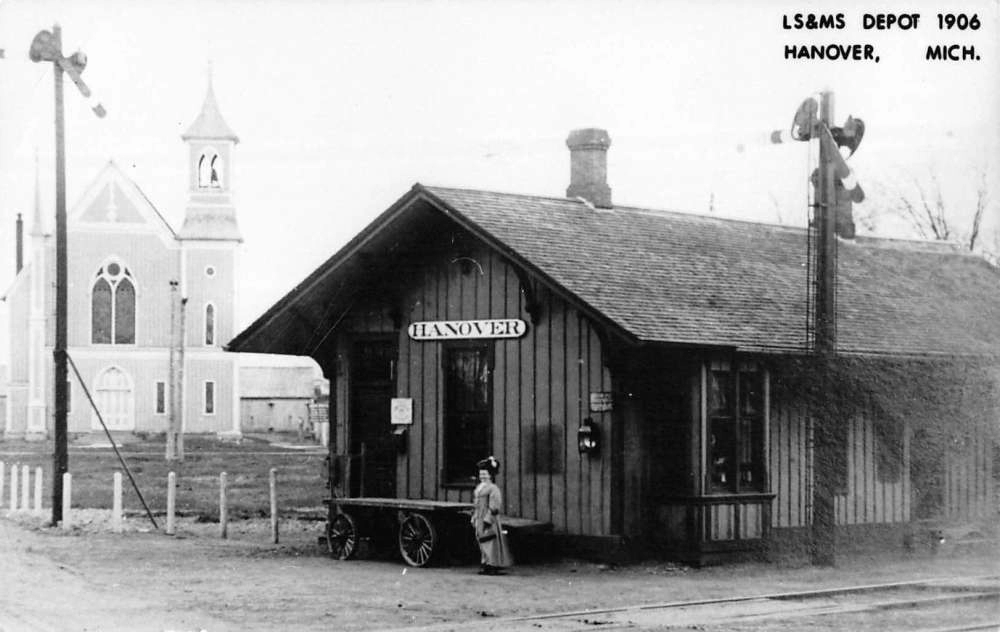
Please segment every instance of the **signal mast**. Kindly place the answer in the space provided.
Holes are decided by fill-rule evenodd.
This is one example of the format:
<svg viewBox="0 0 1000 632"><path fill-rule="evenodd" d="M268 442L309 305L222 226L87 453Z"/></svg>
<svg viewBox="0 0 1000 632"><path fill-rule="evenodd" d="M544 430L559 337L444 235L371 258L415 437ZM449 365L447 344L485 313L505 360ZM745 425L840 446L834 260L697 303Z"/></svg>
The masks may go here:
<svg viewBox="0 0 1000 632"><path fill-rule="evenodd" d="M833 407L823 403L831 392L832 376L837 344L837 237L854 238L852 205L864 201L864 192L846 161L857 149L863 137L865 128L863 121L850 116L842 127L833 126L834 97L832 92L824 91L803 101L796 112L790 130L778 130L769 135L772 143L818 140L819 148L818 167L810 177L816 194L811 205L807 236L807 270L809 289L807 299L806 349L815 356L820 389L818 404L813 412L813 481L811 535L811 556L813 564L831 566L835 563L835 533L833 465L844 458L844 447L837 442L833 426L844 421L837 418ZM845 157L840 148L849 150Z"/></svg>

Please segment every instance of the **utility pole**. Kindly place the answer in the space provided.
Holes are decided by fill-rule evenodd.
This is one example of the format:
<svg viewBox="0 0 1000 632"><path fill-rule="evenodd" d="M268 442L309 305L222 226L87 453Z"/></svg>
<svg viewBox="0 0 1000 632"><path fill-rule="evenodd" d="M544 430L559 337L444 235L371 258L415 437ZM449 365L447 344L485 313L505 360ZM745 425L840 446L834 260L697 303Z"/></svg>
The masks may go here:
<svg viewBox="0 0 1000 632"><path fill-rule="evenodd" d="M48 61L53 63L55 96L56 190L56 318L54 356L54 392L55 398L52 524L57 525L62 519L62 475L68 471L67 419L68 371L66 351L67 347L67 245L66 236L65 141L63 91L63 72L68 73L84 97L90 97L90 91L80 76L86 65L86 57L80 50L68 58L62 56L61 39L61 28L57 23L51 32L43 30L36 35L29 50L29 57L33 62ZM98 117L103 117L105 113L103 106L98 103L92 109Z"/></svg>
<svg viewBox="0 0 1000 632"><path fill-rule="evenodd" d="M832 382L831 375L836 347L836 280L837 276L835 183L834 158L830 151L839 151L821 136L829 133L833 118L834 101L832 92L825 91L820 94L819 109L819 161L815 189L817 245L815 324L815 348L821 400L815 411L813 433L814 483L811 529L811 558L814 565L831 566L835 563L835 533L833 464L839 459L836 450L845 447L835 445L832 425L844 421L838 419L829 404Z"/></svg>
<svg viewBox="0 0 1000 632"><path fill-rule="evenodd" d="M165 457L168 461L184 459L182 424L183 406L183 390L182 386L184 377L183 367L184 357L184 308L187 300L179 296L178 281L170 280L170 291L171 328L169 358L169 390L170 388L168 427L166 439L166 452Z"/></svg>
<svg viewBox="0 0 1000 632"><path fill-rule="evenodd" d="M178 318L178 283L175 279L169 282L170 288L170 338L168 376L169 395L167 405L169 406L168 429L166 434L165 457L167 461L176 460L177 456L176 447L177 435L175 430L179 413L176 400L177 388L177 333L179 325Z"/></svg>

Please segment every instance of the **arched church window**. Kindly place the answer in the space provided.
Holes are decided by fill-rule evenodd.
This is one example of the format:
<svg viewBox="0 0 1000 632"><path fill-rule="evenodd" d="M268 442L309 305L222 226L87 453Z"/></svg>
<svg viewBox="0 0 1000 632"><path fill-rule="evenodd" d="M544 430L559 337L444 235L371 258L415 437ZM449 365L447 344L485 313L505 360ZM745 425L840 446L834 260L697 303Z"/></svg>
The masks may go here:
<svg viewBox="0 0 1000 632"><path fill-rule="evenodd" d="M199 158L198 165L198 184L199 188L220 188L222 175L222 159L216 151L211 149L206 149Z"/></svg>
<svg viewBox="0 0 1000 632"><path fill-rule="evenodd" d="M214 345L215 335L215 308L213 304L209 303L205 309L205 345L209 346Z"/></svg>
<svg viewBox="0 0 1000 632"><path fill-rule="evenodd" d="M136 298L135 283L130 270L116 261L112 261L99 268L92 287L92 344L135 344L135 324Z"/></svg>

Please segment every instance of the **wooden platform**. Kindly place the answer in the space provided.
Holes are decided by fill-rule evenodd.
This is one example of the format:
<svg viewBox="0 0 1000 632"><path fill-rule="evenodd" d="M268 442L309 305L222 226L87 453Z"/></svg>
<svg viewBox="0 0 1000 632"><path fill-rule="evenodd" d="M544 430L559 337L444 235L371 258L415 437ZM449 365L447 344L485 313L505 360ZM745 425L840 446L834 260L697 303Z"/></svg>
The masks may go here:
<svg viewBox="0 0 1000 632"><path fill-rule="evenodd" d="M433 512L434 511L472 511L474 506L470 503L466 503L430 500L375 497L344 498L333 498L324 500L324 503L342 507L368 507L390 509Z"/></svg>

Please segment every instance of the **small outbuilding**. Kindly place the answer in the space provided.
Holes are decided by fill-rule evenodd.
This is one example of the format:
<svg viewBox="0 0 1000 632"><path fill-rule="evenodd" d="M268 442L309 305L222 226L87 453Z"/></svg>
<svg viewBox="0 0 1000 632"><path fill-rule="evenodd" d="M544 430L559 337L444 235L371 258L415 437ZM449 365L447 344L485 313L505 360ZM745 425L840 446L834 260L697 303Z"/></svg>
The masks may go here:
<svg viewBox="0 0 1000 632"><path fill-rule="evenodd" d="M581 129L570 135L571 182L565 197L543 197L416 185L228 345L231 351L310 355L331 382L331 457L342 466L337 491L344 495L471 502L476 461L491 453L499 459L506 514L548 523L562 541L593 550L631 550L699 563L796 546L809 540L818 470L832 482L836 533L842 542L903 542L922 520L961 522L995 517L994 474L997 441L1000 338L1000 273L988 262L944 244L863 237L838 238L837 361L820 381L811 349L808 234L800 228L614 205L606 178L607 132ZM814 444L818 409L834 420L832 460L818 463Z"/></svg>

